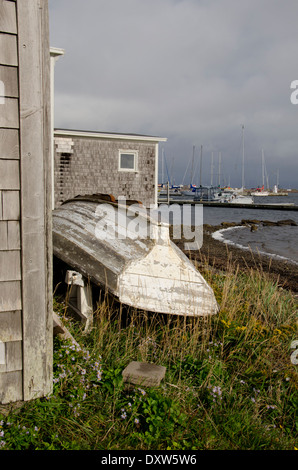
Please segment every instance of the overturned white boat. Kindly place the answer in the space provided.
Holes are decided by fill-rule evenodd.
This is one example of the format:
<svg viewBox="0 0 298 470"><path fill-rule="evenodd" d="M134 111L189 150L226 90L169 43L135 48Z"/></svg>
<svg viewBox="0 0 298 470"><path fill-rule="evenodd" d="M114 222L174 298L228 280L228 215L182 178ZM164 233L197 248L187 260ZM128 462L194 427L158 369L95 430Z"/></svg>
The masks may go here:
<svg viewBox="0 0 298 470"><path fill-rule="evenodd" d="M199 316L216 314L219 308L212 289L184 253L170 240L169 225L157 222L148 216L144 207L136 217L135 204L121 204L112 197L101 195L76 197L66 202L53 212L53 247L54 255L94 284L103 286L122 303L143 310L176 315Z"/></svg>

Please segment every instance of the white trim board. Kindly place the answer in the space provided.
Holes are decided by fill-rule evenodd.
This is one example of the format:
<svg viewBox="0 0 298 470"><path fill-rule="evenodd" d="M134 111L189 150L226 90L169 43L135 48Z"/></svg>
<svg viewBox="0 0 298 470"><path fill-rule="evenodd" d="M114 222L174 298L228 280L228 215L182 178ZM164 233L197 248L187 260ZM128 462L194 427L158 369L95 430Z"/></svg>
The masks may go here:
<svg viewBox="0 0 298 470"><path fill-rule="evenodd" d="M54 137L72 137L87 138L102 139L106 139L138 141L161 142L167 142L167 138L158 137L152 136L148 136L129 134L106 133L102 132L80 131L70 130L54 129Z"/></svg>

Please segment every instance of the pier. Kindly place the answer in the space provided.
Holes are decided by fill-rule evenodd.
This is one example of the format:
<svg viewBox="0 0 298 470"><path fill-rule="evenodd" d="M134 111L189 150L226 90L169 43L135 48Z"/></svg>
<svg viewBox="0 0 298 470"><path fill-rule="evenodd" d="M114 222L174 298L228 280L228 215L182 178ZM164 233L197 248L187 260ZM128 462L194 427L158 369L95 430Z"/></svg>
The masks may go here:
<svg viewBox="0 0 298 470"><path fill-rule="evenodd" d="M264 204L256 204L226 203L198 201L191 200L185 199L175 199L171 198L168 200L167 198L161 199L158 200L158 204L177 204L181 205L185 204L192 205L200 204L207 207L238 208L249 209L272 210L277 210L296 211L298 210L298 206L293 204L270 204L272 203Z"/></svg>

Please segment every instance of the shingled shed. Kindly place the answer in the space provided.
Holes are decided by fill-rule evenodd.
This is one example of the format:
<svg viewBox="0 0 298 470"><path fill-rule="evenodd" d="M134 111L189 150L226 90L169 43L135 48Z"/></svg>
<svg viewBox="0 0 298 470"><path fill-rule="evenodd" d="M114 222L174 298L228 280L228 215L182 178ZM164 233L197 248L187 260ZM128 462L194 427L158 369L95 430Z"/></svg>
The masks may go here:
<svg viewBox="0 0 298 470"><path fill-rule="evenodd" d="M106 132L95 132L55 129L54 136L54 145L55 201L55 207L59 206L66 200L78 195L101 193L113 194L117 198L122 196L127 199L140 200L147 208L151 205L157 205L158 183L158 159L160 142L167 142L166 138L152 136Z"/></svg>
<svg viewBox="0 0 298 470"><path fill-rule="evenodd" d="M0 113L0 403L5 404L17 401L25 401L44 396L52 391L52 345L53 329L52 306L52 248L51 201L52 189L51 166L51 117L48 0L0 0Z"/></svg>

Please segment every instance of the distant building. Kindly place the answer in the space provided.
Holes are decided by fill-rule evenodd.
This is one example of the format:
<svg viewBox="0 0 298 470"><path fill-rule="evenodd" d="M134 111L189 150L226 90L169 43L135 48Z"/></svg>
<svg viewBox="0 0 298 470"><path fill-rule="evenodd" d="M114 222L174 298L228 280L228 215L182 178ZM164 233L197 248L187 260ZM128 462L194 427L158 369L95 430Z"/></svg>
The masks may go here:
<svg viewBox="0 0 298 470"><path fill-rule="evenodd" d="M55 129L54 134L54 180L55 208L68 199L80 195L100 193L111 194L117 198L121 196L131 199L140 201L147 207L152 204L157 205L158 187L158 165L159 143L168 139L159 137L131 134L110 133Z"/></svg>

